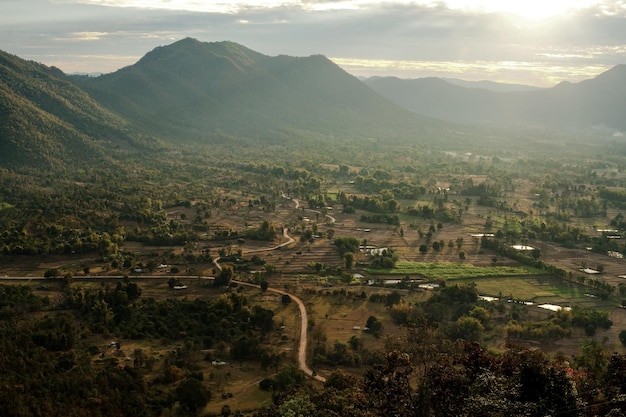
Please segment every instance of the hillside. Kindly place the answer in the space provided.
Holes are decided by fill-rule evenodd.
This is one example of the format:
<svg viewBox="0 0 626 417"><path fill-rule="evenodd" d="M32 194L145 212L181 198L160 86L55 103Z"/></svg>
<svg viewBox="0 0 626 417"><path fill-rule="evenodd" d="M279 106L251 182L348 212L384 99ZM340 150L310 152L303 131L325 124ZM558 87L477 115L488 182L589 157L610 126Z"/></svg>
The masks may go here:
<svg viewBox="0 0 626 417"><path fill-rule="evenodd" d="M535 90L498 92L479 88L469 88L436 78L426 78L410 80L404 80L392 77L376 77L364 80L373 90L415 113L444 120L465 123L482 123L494 125L537 125L568 129L583 129L602 126L620 130L626 130L626 65L619 65L592 79L576 83L563 82L552 88Z"/></svg>
<svg viewBox="0 0 626 417"><path fill-rule="evenodd" d="M106 110L95 102L91 97L72 83L60 70L25 60L0 51L0 138L0 165L7 167L28 166L49 167L86 162L93 159L105 158L104 148L126 146L134 141L127 133L127 123L121 118Z"/></svg>
<svg viewBox="0 0 626 417"><path fill-rule="evenodd" d="M112 110L155 134L182 139L202 139L217 131L254 137L270 137L278 131L305 131L333 135L397 136L443 126L439 122L416 116L383 98L323 56L297 57L282 56L272 57L266 56L231 42L206 43L187 38L168 46L155 48L135 64L111 74L83 81L80 85L94 97Z"/></svg>

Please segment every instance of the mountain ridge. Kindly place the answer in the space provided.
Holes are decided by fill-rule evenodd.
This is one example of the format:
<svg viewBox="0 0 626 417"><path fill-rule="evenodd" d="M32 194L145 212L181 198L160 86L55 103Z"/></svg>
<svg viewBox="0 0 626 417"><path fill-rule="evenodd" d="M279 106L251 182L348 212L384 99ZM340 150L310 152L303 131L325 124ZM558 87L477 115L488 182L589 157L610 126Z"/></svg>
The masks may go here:
<svg viewBox="0 0 626 417"><path fill-rule="evenodd" d="M438 78L407 80L390 77L378 77L361 81L324 56L293 57L285 55L267 56L233 42L206 42L186 38L172 44L155 48L136 62L113 73L92 77L68 76L58 69L23 59L0 51L0 133L4 139L0 145L0 166L36 165L57 166L84 160L103 160L111 157L111 151L117 149L141 152L167 143L175 145L180 142L223 143L225 137L238 137L253 140L280 140L287 143L300 137L321 135L328 138L350 137L403 140L421 144L435 144L444 141L460 141L458 132L471 135L472 129L459 123L515 126L524 124L577 128L588 128L600 125L618 129L626 127L626 65L619 65L593 79L575 83L562 83L550 89L516 92L497 92L482 88L466 88Z"/></svg>
<svg viewBox="0 0 626 417"><path fill-rule="evenodd" d="M551 88L522 91L495 91L458 85L436 77L405 80L393 77L380 77L363 81L374 90L394 102L418 114L459 123L474 123L504 126L544 126L563 129L590 129L602 126L619 130L626 130L626 65L620 64L593 78L575 83L564 81Z"/></svg>
<svg viewBox="0 0 626 417"><path fill-rule="evenodd" d="M392 125L404 132L422 128L426 125L440 126L440 122L415 115L380 96L324 56L294 57L283 55L272 57L264 55L232 42L202 42L188 38L169 45L156 48L148 53L135 64L110 74L82 81L79 85L111 110L140 121L142 128L175 133L183 131L194 131L198 137L207 132L218 130L254 136L267 136L279 129L309 130L326 134L390 134Z"/></svg>

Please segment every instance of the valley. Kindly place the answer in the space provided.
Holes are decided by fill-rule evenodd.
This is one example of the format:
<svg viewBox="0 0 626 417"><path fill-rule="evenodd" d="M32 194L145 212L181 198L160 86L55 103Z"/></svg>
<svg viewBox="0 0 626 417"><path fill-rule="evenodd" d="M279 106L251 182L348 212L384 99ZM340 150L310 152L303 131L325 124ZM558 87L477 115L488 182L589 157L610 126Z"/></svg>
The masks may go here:
<svg viewBox="0 0 626 417"><path fill-rule="evenodd" d="M231 42L206 43L186 39L150 52L135 65L97 78L71 76L3 53L0 195L0 328L2 357L19 359L0 362L5 380L0 398L7 415L118 415L277 415L298 400L326 415L370 415L383 404L398 415L465 415L478 404L500 407L486 392L501 390L511 408L534 410L539 414L604 415L623 406L619 378L626 355L625 173L626 149L617 127L569 129L511 122L509 126L463 125L418 115L389 101L323 57L268 57ZM476 404L438 402L434 398L475 398ZM491 378L499 382L485 391L480 383ZM620 68L601 78L605 83L622 73ZM304 310L309 324L300 327ZM43 368L47 380L36 377Z"/></svg>

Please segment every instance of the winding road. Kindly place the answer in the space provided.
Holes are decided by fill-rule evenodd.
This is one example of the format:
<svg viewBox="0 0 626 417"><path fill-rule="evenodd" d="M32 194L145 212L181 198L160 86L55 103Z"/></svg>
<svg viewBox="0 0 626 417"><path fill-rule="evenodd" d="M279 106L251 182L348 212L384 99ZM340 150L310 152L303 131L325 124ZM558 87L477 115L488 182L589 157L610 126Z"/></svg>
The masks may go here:
<svg viewBox="0 0 626 417"><path fill-rule="evenodd" d="M279 289L268 287L268 291L283 295L287 295L297 304L301 318L300 325L300 330L298 352L297 356L299 368L308 376L320 382L326 382L325 378L317 374L308 366L307 361L308 335L308 317L305 304L302 300L295 295ZM288 235L288 228L283 226L283 235L287 241L275 246L271 247L246 251L247 254L251 253L269 251L275 250L295 242L293 238ZM237 284L261 289L259 285L242 281L232 280ZM222 268L218 261L220 257L213 259L213 263L220 272ZM301 205L298 200L294 198L290 200L295 201L296 209ZM334 223L335 219L329 215L325 215ZM320 213L318 211L312 210L309 211ZM283 198L288 198L284 193Z"/></svg>
<svg viewBox="0 0 626 417"><path fill-rule="evenodd" d="M285 291L278 289L269 287L267 291L289 296L298 306L301 318L300 327L300 331L298 353L298 364L300 369L307 375L321 382L326 382L325 378L314 373L307 364L307 356L308 338L307 334L308 328L308 317L305 305L301 299L294 295ZM259 285L249 283L241 281L232 281L240 285L249 286L261 289Z"/></svg>
<svg viewBox="0 0 626 417"><path fill-rule="evenodd" d="M272 292L282 295L287 295L297 304L301 318L300 325L299 343L297 359L299 368L308 376L320 382L326 382L325 378L317 374L307 365L308 329L308 317L305 305L302 300L295 295L282 290L270 287L266 290ZM288 240L276 246L248 251L245 253L250 253L277 250L296 241L289 235L287 227L283 227L283 236ZM33 280L40 280L44 281L50 279L45 277L13 277L3 276L0 280L22 280L26 281ZM87 280L103 278L112 279L124 279L124 276L83 276L73 278L76 280ZM155 277L145 276L141 276L142 279L168 279L172 277L177 278L199 278L196 276L161 276ZM254 284L242 281L232 280L237 284L261 289L259 285ZM222 267L219 263L219 256L212 261L216 268L221 271ZM296 209L300 205L298 199L292 199L296 205ZM333 216L325 215L328 217L334 222ZM199 277L203 279L208 277ZM308 210L315 212L315 210Z"/></svg>
<svg viewBox="0 0 626 417"><path fill-rule="evenodd" d="M249 250L245 250L243 253L247 254L254 253L270 251L276 250L280 248L288 245L295 242L295 239L288 235L288 229L287 227L283 227L283 235L287 240L287 241L272 247L256 249Z"/></svg>
<svg viewBox="0 0 626 417"><path fill-rule="evenodd" d="M297 304L300 315L300 328L298 352L297 358L299 368L308 376L320 382L326 382L325 378L314 373L307 364L308 332L308 316L304 302L299 298L292 294L282 290L270 287L266 290L272 292L282 295L287 295ZM48 280L51 278L39 277L6 277L0 277L0 280L6 280L31 281L29 280L44 281ZM105 278L108 279L124 279L124 276L82 276L73 278L76 280L88 280ZM259 285L241 281L233 280L232 282L245 286L261 289ZM172 276L162 276L155 277L141 276L140 279L168 279ZM182 278L197 279L197 276L173 276L175 278ZM221 270L221 267L218 262L214 260L216 267Z"/></svg>

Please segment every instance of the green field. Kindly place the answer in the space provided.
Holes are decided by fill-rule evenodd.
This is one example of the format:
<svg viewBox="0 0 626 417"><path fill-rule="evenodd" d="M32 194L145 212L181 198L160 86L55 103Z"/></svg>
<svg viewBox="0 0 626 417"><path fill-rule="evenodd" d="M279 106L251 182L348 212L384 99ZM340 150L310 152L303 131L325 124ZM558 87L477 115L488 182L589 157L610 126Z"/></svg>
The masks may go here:
<svg viewBox="0 0 626 417"><path fill-rule="evenodd" d="M477 266L467 263L454 263L448 262L432 263L428 263L405 261L396 262L395 268L391 269L365 269L369 274L400 275L412 275L417 274L431 280L440 279L446 280L451 279L487 277L517 276L524 275L536 275L542 273L535 268L523 266L512 267L508 266L489 266L487 267Z"/></svg>
<svg viewBox="0 0 626 417"><path fill-rule="evenodd" d="M591 290L577 284L560 280L556 278L543 275L530 276L520 276L455 279L448 281L448 285L452 283L461 284L476 284L479 294L506 298L511 297L519 300L532 301L536 303L551 303L561 305L567 304L576 305L583 308L592 308L610 310L615 307L615 302L589 296Z"/></svg>

